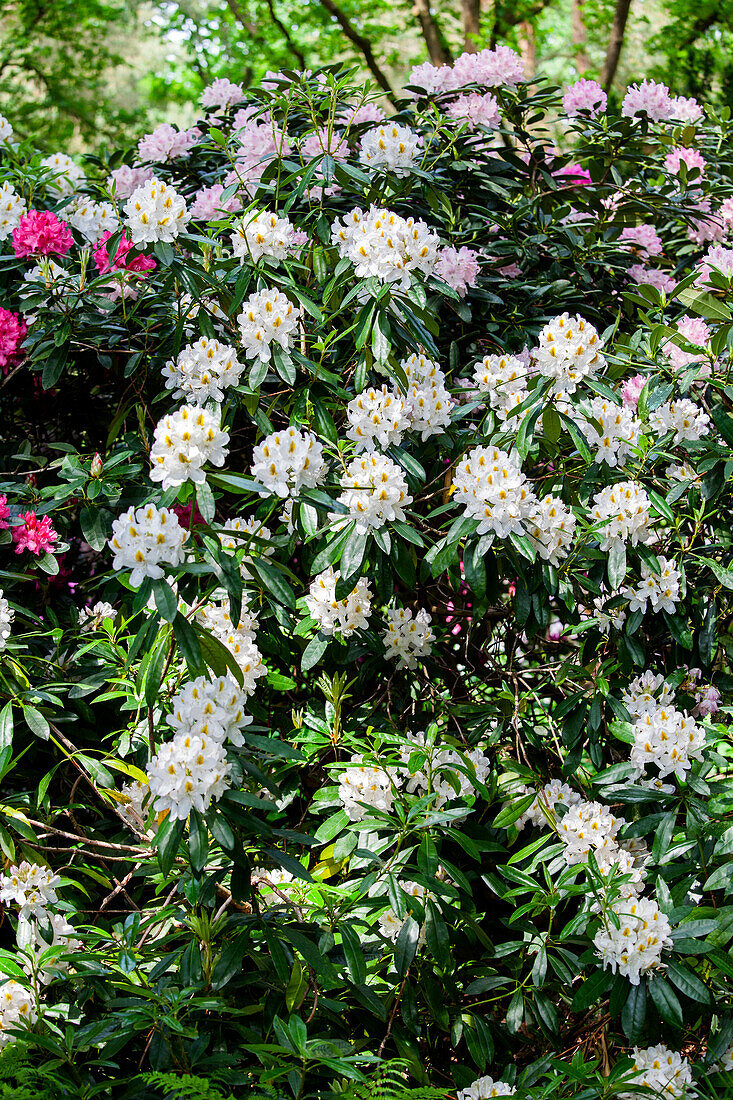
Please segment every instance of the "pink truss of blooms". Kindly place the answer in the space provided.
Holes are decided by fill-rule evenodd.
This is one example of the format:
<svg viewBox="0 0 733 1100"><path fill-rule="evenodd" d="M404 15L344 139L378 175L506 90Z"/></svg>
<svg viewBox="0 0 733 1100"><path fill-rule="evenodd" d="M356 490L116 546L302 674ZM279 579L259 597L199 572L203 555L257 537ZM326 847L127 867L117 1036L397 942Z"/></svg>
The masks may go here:
<svg viewBox="0 0 733 1100"><path fill-rule="evenodd" d="M726 231L733 229L733 197L729 197L724 200L717 212L717 216L720 220Z"/></svg>
<svg viewBox="0 0 733 1100"><path fill-rule="evenodd" d="M665 158L664 162L664 166L667 171L675 175L679 174L682 162L687 166L688 172L695 168L699 169L699 177L705 176L706 162L704 158L697 150L683 146L674 149L669 152Z"/></svg>
<svg viewBox="0 0 733 1100"><path fill-rule="evenodd" d="M0 307L0 366L5 374L10 367L17 365L22 359L21 345L27 334L27 325L22 316Z"/></svg>
<svg viewBox="0 0 733 1100"><path fill-rule="evenodd" d="M704 351L711 337L711 331L703 319L687 315L676 322L676 326L679 333L687 342L701 349L699 353L687 352L670 341L662 347L663 354L667 357L674 368L680 370L685 368L694 363L699 362L706 357Z"/></svg>
<svg viewBox="0 0 733 1100"><path fill-rule="evenodd" d="M671 293L677 285L676 279L660 269L651 269L642 264L631 265L628 271L628 275L633 282L638 285L648 285L656 287L658 290L667 294Z"/></svg>
<svg viewBox="0 0 733 1100"><path fill-rule="evenodd" d="M607 109L607 96L601 85L595 81L582 78L567 88L563 96L562 104L566 116L570 118L578 116L581 112L594 116Z"/></svg>
<svg viewBox="0 0 733 1100"><path fill-rule="evenodd" d="M678 121L697 122L703 117L703 110L695 98L677 97L672 98L673 118Z"/></svg>
<svg viewBox="0 0 733 1100"><path fill-rule="evenodd" d="M633 117L643 112L647 114L651 120L657 122L669 120L674 118L674 104L668 88L663 84L652 81L643 80L640 84L629 87L623 100L621 112L624 117Z"/></svg>
<svg viewBox="0 0 733 1100"><path fill-rule="evenodd" d="M412 68L407 82L430 93L441 93L452 89L452 70L448 65L436 66L428 61Z"/></svg>
<svg viewBox="0 0 733 1100"><path fill-rule="evenodd" d="M150 133L141 138L138 144L138 154L143 162L158 163L187 156L203 135L196 126L184 131L178 131L170 123L163 123Z"/></svg>
<svg viewBox="0 0 733 1100"><path fill-rule="evenodd" d="M623 383L622 392L622 402L624 407L636 411L640 395L646 382L645 376L638 374L628 379Z"/></svg>
<svg viewBox="0 0 733 1100"><path fill-rule="evenodd" d="M729 278L733 275L733 249L718 245L709 249L705 256L699 261L698 266L699 273L697 281L698 284L706 282L713 271L718 272Z"/></svg>
<svg viewBox="0 0 733 1100"><path fill-rule="evenodd" d="M233 117L232 124L234 130L242 130L248 123L252 121L257 111L257 107L253 104L238 109Z"/></svg>
<svg viewBox="0 0 733 1100"><path fill-rule="evenodd" d="M110 260L106 244L113 234L107 230L102 236L98 247L93 253L96 266L101 275L114 270L118 271L122 270L144 276L148 272L156 269L158 263L151 257L141 254L128 258L128 254L133 247L133 243L123 234L112 261Z"/></svg>
<svg viewBox="0 0 733 1100"><path fill-rule="evenodd" d="M7 521L10 515L10 510L7 504L7 498L6 494L0 494L0 529L8 529L9 525Z"/></svg>
<svg viewBox="0 0 733 1100"><path fill-rule="evenodd" d="M586 186L592 183L590 173L579 165L574 163L570 163L552 172L554 178L563 180L567 180L566 187Z"/></svg>
<svg viewBox="0 0 733 1100"><path fill-rule="evenodd" d="M641 257L646 258L660 255L663 250L663 244L657 232L652 226L646 225L628 227L622 230L619 239L619 244L627 244L632 252Z"/></svg>
<svg viewBox="0 0 733 1100"><path fill-rule="evenodd" d="M498 273L505 279L512 279L520 277L522 273L522 269L517 263L513 262L498 269Z"/></svg>
<svg viewBox="0 0 733 1100"><path fill-rule="evenodd" d="M207 109L218 107L223 108L228 108L244 100L244 92L241 86L225 78L216 78L211 85L206 87L202 93L200 101L202 108Z"/></svg>
<svg viewBox="0 0 733 1100"><path fill-rule="evenodd" d="M225 189L222 184L218 183L199 190L189 208L190 215L194 218L208 221L220 218L227 213L233 213L241 211L242 205L236 194L230 196L222 202L222 195Z"/></svg>
<svg viewBox="0 0 733 1100"><path fill-rule="evenodd" d="M327 153L337 161L343 161L347 159L349 154L348 144L341 134L333 130L329 133L328 127L323 127L318 130L310 132L302 142L300 149L302 160L306 163ZM333 182L327 186L323 185L315 185L308 188L307 194L310 199L317 199L324 195L333 195L342 190L337 183Z"/></svg>
<svg viewBox="0 0 733 1100"><path fill-rule="evenodd" d="M478 260L479 253L464 246L459 249L449 246L442 250L435 266L435 274L445 282L462 297L466 295L468 288L476 285L480 270Z"/></svg>
<svg viewBox="0 0 733 1100"><path fill-rule="evenodd" d="M715 215L711 214L711 205L709 199L704 199L691 209L702 215L688 226L687 234L690 241L698 245L724 240L726 234L726 227L723 220L722 207Z"/></svg>
<svg viewBox="0 0 733 1100"><path fill-rule="evenodd" d="M456 60L453 66L452 84L455 89L467 84L476 84L488 87L514 87L525 79L523 61L516 52L508 47L500 45L492 50L486 49L473 53L463 53Z"/></svg>
<svg viewBox="0 0 733 1100"><path fill-rule="evenodd" d="M205 520L196 501L185 504L174 503L171 510L175 513L181 526L190 531L195 526L205 524Z"/></svg>
<svg viewBox="0 0 733 1100"><path fill-rule="evenodd" d="M261 178L267 166L272 160L289 154L291 149L286 133L280 130L273 120L259 121L250 120L237 134L240 147L234 168L224 179L225 187L236 181L242 183L247 187L257 183Z"/></svg>
<svg viewBox="0 0 733 1100"><path fill-rule="evenodd" d="M16 257L22 258L38 255L67 255L73 244L73 238L69 226L50 211L40 211L32 209L23 215L17 228L13 230L12 239Z"/></svg>
<svg viewBox="0 0 733 1100"><path fill-rule="evenodd" d="M386 121L386 115L383 109L379 107L376 103L367 103L350 111L346 117L344 124L348 127L368 123L379 125Z"/></svg>
<svg viewBox="0 0 733 1100"><path fill-rule="evenodd" d="M120 202L130 197L134 190L143 185L150 177L150 169L138 166L122 165L111 172L107 180L107 186L111 191L114 185L115 196Z"/></svg>
<svg viewBox="0 0 733 1100"><path fill-rule="evenodd" d="M470 129L474 131L477 127L482 126L492 129L498 128L500 121L499 105L495 96L488 92L483 94L477 93L470 93L460 96L449 104L446 109L446 114L457 120L465 121Z"/></svg>
<svg viewBox="0 0 733 1100"><path fill-rule="evenodd" d="M39 519L34 511L30 511L20 516L21 525L12 528L12 539L15 544L15 553L20 554L26 549L36 556L53 551L53 545L59 536L52 526L50 516L45 516Z"/></svg>

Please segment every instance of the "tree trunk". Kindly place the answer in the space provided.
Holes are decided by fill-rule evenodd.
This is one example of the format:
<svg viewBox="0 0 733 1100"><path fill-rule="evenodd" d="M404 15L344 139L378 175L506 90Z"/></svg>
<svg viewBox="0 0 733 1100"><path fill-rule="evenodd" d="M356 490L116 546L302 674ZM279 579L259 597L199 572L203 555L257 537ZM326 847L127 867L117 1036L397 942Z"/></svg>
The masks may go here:
<svg viewBox="0 0 733 1100"><path fill-rule="evenodd" d="M523 62L525 79L529 81L533 79L536 75L536 40L533 26L530 22L524 21L519 24L519 43L520 53Z"/></svg>
<svg viewBox="0 0 733 1100"><path fill-rule="evenodd" d="M607 92L612 85L618 66L631 4L631 0L616 0L616 5L609 42L601 79L604 88Z"/></svg>
<svg viewBox="0 0 733 1100"><path fill-rule="evenodd" d="M587 43L587 33L583 11L585 0L573 0L572 13L572 41L574 49L574 60L576 69L579 75L583 76L589 68L589 62L586 49Z"/></svg>
<svg viewBox="0 0 733 1100"><path fill-rule="evenodd" d="M420 25L421 31L427 45L429 58L434 65L451 64L452 56L444 40L430 5L430 0L415 0L413 11Z"/></svg>
<svg viewBox="0 0 733 1100"><path fill-rule="evenodd" d="M475 38L480 35L481 16L480 12L481 0L461 0L463 34L464 38L464 51L473 53L478 51L478 46Z"/></svg>
<svg viewBox="0 0 733 1100"><path fill-rule="evenodd" d="M331 16L335 18L341 27L345 35L362 54L369 69L379 86L386 92L388 97L394 102L395 94L386 76L379 66L374 56L371 43L368 39L359 32L342 9L338 7L334 0L320 0L321 4Z"/></svg>

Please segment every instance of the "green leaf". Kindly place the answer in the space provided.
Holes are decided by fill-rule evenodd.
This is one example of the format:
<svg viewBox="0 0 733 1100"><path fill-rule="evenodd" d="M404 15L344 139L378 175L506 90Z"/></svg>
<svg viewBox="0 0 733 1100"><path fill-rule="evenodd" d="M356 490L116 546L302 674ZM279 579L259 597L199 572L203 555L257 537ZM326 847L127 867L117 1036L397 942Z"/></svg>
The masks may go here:
<svg viewBox="0 0 733 1100"><path fill-rule="evenodd" d="M199 875L204 868L208 854L209 846L208 833L205 821L201 814L196 808L192 808L189 817L189 830L188 845L190 864L195 874Z"/></svg>
<svg viewBox="0 0 733 1100"><path fill-rule="evenodd" d="M164 665L166 661L169 638L169 633L167 627L159 636L151 653L145 670L144 683L144 692L145 702L148 707L153 707L157 699L160 688Z"/></svg>
<svg viewBox="0 0 733 1100"><path fill-rule="evenodd" d="M404 978L410 965L415 957L420 933L420 926L414 918L408 915L403 924L396 941L394 955L395 968L399 977Z"/></svg>
<svg viewBox="0 0 733 1100"><path fill-rule="evenodd" d="M294 961L288 984L285 991L285 1001L288 1012L291 1013L297 1009L302 1003L306 995L308 988L308 982L300 962L296 957Z"/></svg>
<svg viewBox="0 0 733 1100"><path fill-rule="evenodd" d="M153 593L156 606L162 618L167 622L172 623L178 614L177 605L178 601L176 596L169 584L165 579L162 578L153 580Z"/></svg>
<svg viewBox="0 0 733 1100"><path fill-rule="evenodd" d="M356 984L363 984L366 980L367 972L366 961L359 936L353 927L343 920L340 927L342 939L342 944L347 965L352 981Z"/></svg>
<svg viewBox="0 0 733 1100"><path fill-rule="evenodd" d="M171 819L170 815L164 819L158 829L153 842L158 851L158 859L164 876L168 875L171 869L184 833L185 821Z"/></svg>
<svg viewBox="0 0 733 1100"><path fill-rule="evenodd" d="M196 498L199 509L204 519L207 523L211 523L215 517L216 505L212 490L208 483L205 481L196 486Z"/></svg>
<svg viewBox="0 0 733 1100"><path fill-rule="evenodd" d="M701 979L681 963L673 959L667 964L665 973L671 982L689 999L705 1004L711 1004L711 996L710 992Z"/></svg>
<svg viewBox="0 0 733 1100"><path fill-rule="evenodd" d="M598 970L591 974L573 996L572 1007L573 1012L584 1012L592 1006L596 1006L601 999L609 990L613 980L608 971Z"/></svg>
<svg viewBox="0 0 733 1100"><path fill-rule="evenodd" d="M432 898L428 898L425 908L426 918L426 942L428 949L441 967L446 968L450 965L450 937L441 913Z"/></svg>
<svg viewBox="0 0 733 1100"><path fill-rule="evenodd" d="M624 542L620 539L615 539L612 543L608 554L607 569L609 585L612 592L616 592L619 588L624 579L627 569L626 547Z"/></svg>
<svg viewBox="0 0 733 1100"><path fill-rule="evenodd" d="M265 588L281 603L295 611L296 601L294 592L281 573L276 567L260 559L251 562L249 567L256 573Z"/></svg>
<svg viewBox="0 0 733 1100"><path fill-rule="evenodd" d="M711 558L701 556L698 560L704 563L711 570L718 581L729 590L733 590L733 570L723 566Z"/></svg>
<svg viewBox="0 0 733 1100"><path fill-rule="evenodd" d="M221 642L198 624L195 624L194 629L197 635L204 663L218 676L226 676L229 671L241 688L243 681L243 674L230 650Z"/></svg>
<svg viewBox="0 0 733 1100"><path fill-rule="evenodd" d="M340 564L340 570L343 580L352 577L360 570L364 559L368 538L367 529L355 523L345 542L341 553Z"/></svg>
<svg viewBox="0 0 733 1100"><path fill-rule="evenodd" d="M320 633L309 641L302 654L301 659L301 670L306 671L313 667L319 660L325 651L328 645L329 639Z"/></svg>
<svg viewBox="0 0 733 1100"><path fill-rule="evenodd" d="M14 725L13 715L12 702L8 702L0 712L0 752L4 751L8 747L12 746Z"/></svg>
<svg viewBox="0 0 733 1100"><path fill-rule="evenodd" d="M730 320L733 315L728 307L721 301L708 291L698 290L690 287L678 293L677 298L688 308L699 315L710 320L721 321Z"/></svg>
<svg viewBox="0 0 733 1100"><path fill-rule="evenodd" d="M106 538L106 533L103 522L103 511L97 506L87 506L82 507L80 514L80 525L85 539L94 550L99 551L105 546Z"/></svg>
<svg viewBox="0 0 733 1100"><path fill-rule="evenodd" d="M46 719L37 709L29 705L23 707L23 712L26 723L34 734L44 740L48 740L50 733L49 723Z"/></svg>
<svg viewBox="0 0 733 1100"><path fill-rule="evenodd" d="M205 665L201 648L198 637L194 628L181 612L177 612L173 622L173 630L177 645L186 662L189 673L193 678L204 673Z"/></svg>
<svg viewBox="0 0 733 1100"><path fill-rule="evenodd" d="M621 1014L623 1031L631 1043L635 1043L639 1041L643 1033L643 1029L646 1016L646 986L641 982L638 986L631 986Z"/></svg>
<svg viewBox="0 0 733 1100"><path fill-rule="evenodd" d="M683 1017L680 1002L669 983L659 975L649 979L648 986L651 997L661 1018L666 1022L678 1027L682 1026Z"/></svg>

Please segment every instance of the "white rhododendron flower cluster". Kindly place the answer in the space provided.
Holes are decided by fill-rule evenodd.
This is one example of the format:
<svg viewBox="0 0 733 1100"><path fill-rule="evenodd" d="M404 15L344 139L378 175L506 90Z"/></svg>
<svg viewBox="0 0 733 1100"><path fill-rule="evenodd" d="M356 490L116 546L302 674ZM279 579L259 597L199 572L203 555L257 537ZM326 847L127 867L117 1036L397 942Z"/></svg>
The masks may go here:
<svg viewBox="0 0 733 1100"><path fill-rule="evenodd" d="M496 447L476 447L457 464L453 486L455 503L465 506L465 514L479 521L478 534L492 533L501 540L512 534L523 534L523 523L530 515L535 502L516 453L508 453Z"/></svg>
<svg viewBox="0 0 733 1100"><path fill-rule="evenodd" d="M301 432L293 426L281 432L275 432L254 448L251 470L253 477L264 485L268 491L282 497L297 497L302 488L312 488L318 485L325 473L326 468L322 445L311 432Z"/></svg>
<svg viewBox="0 0 733 1100"><path fill-rule="evenodd" d="M124 206L125 223L133 244L141 245L159 242L170 243L184 230L190 217L184 198L170 185L153 177L134 190Z"/></svg>
<svg viewBox="0 0 733 1100"><path fill-rule="evenodd" d="M673 432L673 444L679 444L685 442L696 442L709 429L710 419L706 412L698 405L688 399L681 399L664 403L650 414L650 425L659 436L666 436L669 432Z"/></svg>
<svg viewBox="0 0 733 1100"><path fill-rule="evenodd" d="M516 1094L516 1088L503 1081L495 1081L491 1076L485 1075L475 1080L470 1086L458 1091L458 1100L492 1100L496 1097L511 1096Z"/></svg>
<svg viewBox="0 0 733 1100"><path fill-rule="evenodd" d="M690 1064L687 1059L677 1052L669 1049L662 1043L647 1048L634 1048L633 1055L634 1068L633 1083L636 1089L647 1089L652 1093L673 1100L682 1100L686 1097L693 1098L697 1093L692 1087L692 1073ZM623 1100L635 1100L639 1093L636 1091L622 1094Z"/></svg>
<svg viewBox="0 0 733 1100"><path fill-rule="evenodd" d="M272 533L266 526L254 517L235 517L225 521L219 535L219 540L224 550L237 555L240 561L240 574L244 581L254 579L249 565L258 558L272 558L275 553L275 547L271 545ZM241 555L237 551L244 551Z"/></svg>
<svg viewBox="0 0 733 1100"><path fill-rule="evenodd" d="M536 796L530 807L516 820L516 829L522 829L528 824L545 828L555 812L558 805L568 807L577 805L583 801L582 796L567 784L557 780L552 780L536 792ZM529 788L523 786L522 793L530 794Z"/></svg>
<svg viewBox="0 0 733 1100"><path fill-rule="evenodd" d="M361 755L352 759L348 768L339 773L338 780L338 797L350 821L361 821L368 813L371 808L388 812L392 807L394 799L393 781L387 771L377 766L365 764Z"/></svg>
<svg viewBox="0 0 733 1100"><path fill-rule="evenodd" d="M292 346L297 334L299 315L293 304L285 294L277 290L262 290L253 294L245 301L242 311L237 318L245 358L269 362L272 356L272 348L275 344L287 352Z"/></svg>
<svg viewBox="0 0 733 1100"><path fill-rule="evenodd" d="M607 807L598 802L581 801L570 805L568 811L558 823L558 833L564 845L564 857L568 865L586 862L590 851L594 854L616 850L618 846L616 839L616 835L624 822L612 814Z"/></svg>
<svg viewBox="0 0 733 1100"><path fill-rule="evenodd" d="M268 262L276 262L286 259L295 246L295 230L289 219L268 211L263 211L244 218L231 236L232 251L236 257L244 261L249 260L255 263L264 258Z"/></svg>
<svg viewBox="0 0 733 1100"><path fill-rule="evenodd" d="M648 562L642 561L640 566L641 580L637 586L625 586L623 593L629 601L629 611L638 610L646 611L648 606L655 612L662 610L672 614L681 598L682 575L675 563L663 557L659 557L659 572L655 571Z"/></svg>
<svg viewBox="0 0 733 1100"><path fill-rule="evenodd" d="M175 513L151 504L136 509L132 507L118 517L112 524L112 537L108 543L114 554L113 568L120 570L131 570L130 583L133 587L139 587L145 577L156 579L164 576L163 565L176 566L184 561L184 545L188 537L188 532L182 528Z"/></svg>
<svg viewBox="0 0 733 1100"><path fill-rule="evenodd" d="M419 609L415 615L410 608L400 607L386 610L387 627L382 636L387 656L398 661L398 668L417 668L418 660L430 655L435 636L431 626L431 617L425 609Z"/></svg>
<svg viewBox="0 0 733 1100"><path fill-rule="evenodd" d="M533 501L525 523L527 533L536 545L540 557L557 567L567 555L572 545L577 522L575 514L557 497L549 494L542 499Z"/></svg>
<svg viewBox="0 0 733 1100"><path fill-rule="evenodd" d="M348 514L360 527L377 529L395 521L405 519L404 508L409 506L412 501L404 475L400 467L388 457L377 453L373 453L352 459L339 481L343 490L337 499L348 510Z"/></svg>
<svg viewBox="0 0 733 1100"><path fill-rule="evenodd" d="M332 229L332 239L343 258L350 260L357 278L375 277L382 283L392 283L404 290L409 288L411 274L420 272L426 275L432 273L438 258L439 239L424 222L410 218L406 219L388 209L372 207L367 211L356 207L340 222L336 222Z"/></svg>
<svg viewBox="0 0 733 1100"><path fill-rule="evenodd" d="M229 434L219 428L220 417L202 408L187 405L165 417L156 425L151 453L151 480L161 483L163 489L181 485L189 480L199 485L205 481L204 465L208 463L221 467L226 459Z"/></svg>
<svg viewBox="0 0 733 1100"><path fill-rule="evenodd" d="M361 164L379 171L386 171L398 176L407 176L419 161L422 142L421 136L407 127L394 123L386 123L366 132L361 139L359 157Z"/></svg>
<svg viewBox="0 0 733 1100"><path fill-rule="evenodd" d="M591 513L593 521L599 525L597 533L602 551L609 551L614 543L627 543L634 546L651 542L655 536L649 509L650 505L646 491L634 482L624 481L606 487L595 496Z"/></svg>
<svg viewBox="0 0 733 1100"><path fill-rule="evenodd" d="M11 633L11 629L15 616L15 611L9 604L7 599L3 595L0 589L0 650L5 648Z"/></svg>
<svg viewBox="0 0 733 1100"><path fill-rule="evenodd" d="M244 368L237 358L236 350L230 346L204 336L194 343L183 348L175 359L167 362L162 371L166 387L174 391L174 395L196 405L204 404L208 400L219 402L224 400L225 391L231 386L238 386Z"/></svg>
<svg viewBox="0 0 733 1100"><path fill-rule="evenodd" d="M6 979L0 988L0 1048L16 1037L10 1034L11 1029L17 1029L23 1026L31 1026L37 1018L36 1001L32 991L14 979Z"/></svg>
<svg viewBox="0 0 733 1100"><path fill-rule="evenodd" d="M374 451L377 446L385 449L392 444L399 444L403 434L411 422L405 410L405 403L399 394L383 385L379 390L371 387L361 393L350 402L347 408L347 415L350 427L346 435L355 442L357 451Z"/></svg>
<svg viewBox="0 0 733 1100"><path fill-rule="evenodd" d="M21 917L27 918L41 916L58 901L57 889L61 881L49 868L23 861L20 865L12 865L8 872L0 878L0 900L5 904L12 904L18 907Z"/></svg>
<svg viewBox="0 0 733 1100"><path fill-rule="evenodd" d="M47 183L49 190L61 198L72 195L82 187L87 180L83 170L67 153L58 152L41 159L41 167L46 169L50 177Z"/></svg>
<svg viewBox="0 0 733 1100"><path fill-rule="evenodd" d="M565 313L542 328L539 337L539 343L532 354L539 372L545 377L552 379L555 392L563 396L573 394L582 380L595 377L603 368L605 364L599 336L595 328L583 318Z"/></svg>
<svg viewBox="0 0 733 1100"><path fill-rule="evenodd" d="M657 767L660 778L673 774L683 781L693 759L701 759L705 740L704 730L690 715L669 705L659 705L637 717L633 725L634 744L631 750L631 761L639 774L643 774L649 765Z"/></svg>
<svg viewBox="0 0 733 1100"><path fill-rule="evenodd" d="M227 788L229 768L223 743L218 739L181 731L172 741L162 746L147 766L147 779L156 812L169 812L172 819L186 821L193 808L202 813L208 809L212 801L218 800Z"/></svg>
<svg viewBox="0 0 733 1100"><path fill-rule="evenodd" d="M523 359L516 356L491 354L484 357L482 361L475 364L473 377L476 387L481 391L487 391L490 406L497 411L500 420L505 421L511 417L510 424L519 428L519 418L513 415L515 411L528 397L527 380L527 366Z"/></svg>
<svg viewBox="0 0 733 1100"><path fill-rule="evenodd" d="M176 733L196 734L224 742L229 739L235 745L243 745L242 730L253 720L245 711L246 695L230 675L212 679L202 676L190 681L171 701L172 709L166 720Z"/></svg>
<svg viewBox="0 0 733 1100"><path fill-rule="evenodd" d="M326 635L351 636L354 632L367 626L371 608L371 590L367 580L361 577L354 588L345 598L336 599L336 587L341 577L341 572L330 567L312 581L305 601L309 614L318 624L321 631Z"/></svg>
<svg viewBox="0 0 733 1100"><path fill-rule="evenodd" d="M26 204L10 182L4 181L0 186L0 241L6 240L19 225L21 217L27 212Z"/></svg>
<svg viewBox="0 0 733 1100"><path fill-rule="evenodd" d="M602 397L595 397L588 404L588 418L583 427L588 444L595 453L596 461L605 463L612 468L624 465L629 455L639 446L642 427L640 422L631 410Z"/></svg>
<svg viewBox="0 0 733 1100"><path fill-rule="evenodd" d="M638 985L642 975L661 966L663 949L672 946L670 935L671 927L669 921L653 900L644 898L621 898L612 907L610 913L605 915L604 923L594 937L595 948L604 965L628 978L632 985Z"/></svg>

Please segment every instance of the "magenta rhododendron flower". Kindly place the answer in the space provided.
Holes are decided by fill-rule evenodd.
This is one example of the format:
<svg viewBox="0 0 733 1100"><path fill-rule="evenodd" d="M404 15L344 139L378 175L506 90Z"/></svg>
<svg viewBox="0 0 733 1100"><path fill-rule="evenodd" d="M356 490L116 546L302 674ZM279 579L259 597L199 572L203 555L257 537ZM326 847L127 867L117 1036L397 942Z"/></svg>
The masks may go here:
<svg viewBox="0 0 733 1100"><path fill-rule="evenodd" d="M37 517L34 511L30 511L19 517L22 523L12 529L12 539L15 544L15 553L20 554L26 549L36 556L53 551L53 544L59 538L58 533L54 530L49 516Z"/></svg>
<svg viewBox="0 0 733 1100"><path fill-rule="evenodd" d="M646 376L638 374L624 382L622 389L622 398L624 407L636 410L641 392L646 382Z"/></svg>
<svg viewBox="0 0 733 1100"><path fill-rule="evenodd" d="M19 226L13 230L12 238L15 255L20 258L39 255L67 255L73 244L73 238L67 223L59 219L53 212L32 209L21 217Z"/></svg>
<svg viewBox="0 0 733 1100"><path fill-rule="evenodd" d="M0 494L0 529L6 529L10 526L7 521L11 511L7 505L7 498L6 494Z"/></svg>
<svg viewBox="0 0 733 1100"><path fill-rule="evenodd" d="M0 307L0 366L5 374L11 366L15 365L22 359L21 345L27 334L27 325L22 316Z"/></svg>
<svg viewBox="0 0 733 1100"><path fill-rule="evenodd" d="M151 257L141 254L128 258L128 254L133 247L133 242L123 235L111 262L106 244L112 235L111 231L106 231L100 238L99 245L94 252L94 260L100 274L105 274L113 269L143 274L156 269L157 265L156 261Z"/></svg>

